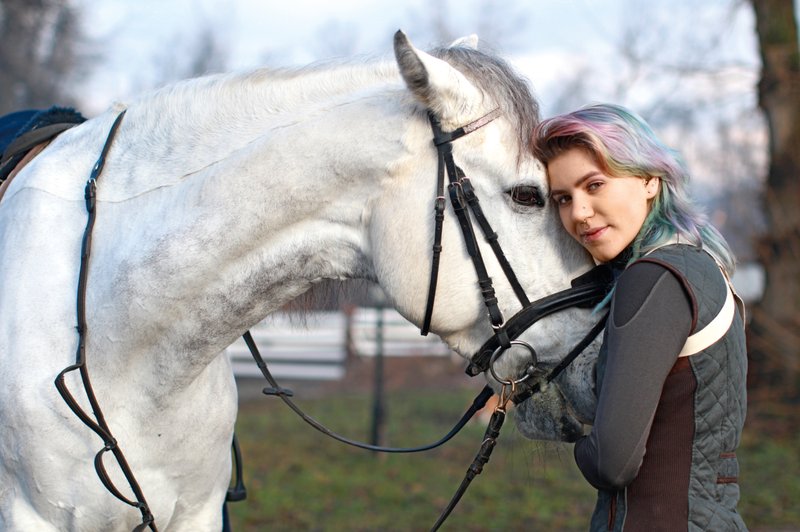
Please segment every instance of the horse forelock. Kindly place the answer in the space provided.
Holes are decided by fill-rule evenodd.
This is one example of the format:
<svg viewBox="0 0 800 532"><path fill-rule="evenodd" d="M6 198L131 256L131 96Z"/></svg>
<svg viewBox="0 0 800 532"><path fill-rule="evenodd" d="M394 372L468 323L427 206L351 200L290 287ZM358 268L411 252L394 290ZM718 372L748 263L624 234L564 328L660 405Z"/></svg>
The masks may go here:
<svg viewBox="0 0 800 532"><path fill-rule="evenodd" d="M432 55L449 63L463 74L483 92L492 97L516 130L520 157L531 152L533 130L540 120L540 111L539 106L528 80L520 74L507 62L498 56L484 51L465 46L456 46L447 48L438 48L432 51Z"/></svg>

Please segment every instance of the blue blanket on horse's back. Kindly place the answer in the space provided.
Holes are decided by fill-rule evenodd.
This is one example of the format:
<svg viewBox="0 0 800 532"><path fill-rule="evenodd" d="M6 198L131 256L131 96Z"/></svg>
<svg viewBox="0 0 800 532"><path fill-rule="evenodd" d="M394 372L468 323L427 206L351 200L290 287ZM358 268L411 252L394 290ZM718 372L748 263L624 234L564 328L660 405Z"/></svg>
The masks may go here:
<svg viewBox="0 0 800 532"><path fill-rule="evenodd" d="M3 154L10 143L17 137L19 132L22 131L24 126L29 123L34 116L41 111L32 109L14 112L0 117L0 154Z"/></svg>
<svg viewBox="0 0 800 532"><path fill-rule="evenodd" d="M72 108L54 107L42 110L33 109L14 112L0 117L0 164L0 183L4 180L13 169L24 157L27 152L37 144L51 139L68 128L81 123L87 119Z"/></svg>

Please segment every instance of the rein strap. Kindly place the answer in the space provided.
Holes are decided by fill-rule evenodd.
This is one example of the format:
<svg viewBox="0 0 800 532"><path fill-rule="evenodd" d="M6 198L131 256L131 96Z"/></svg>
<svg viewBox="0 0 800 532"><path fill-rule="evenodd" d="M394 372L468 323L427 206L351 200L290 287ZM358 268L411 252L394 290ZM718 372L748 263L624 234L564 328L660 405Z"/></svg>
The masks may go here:
<svg viewBox="0 0 800 532"><path fill-rule="evenodd" d="M113 436L104 416L92 387L87 365L86 350L86 338L88 331L86 316L86 292L88 276L88 265L91 252L92 235L96 214L96 183L102 172L106 158L125 113L124 109L115 119L98 159L93 167L85 188L85 201L88 217L82 241L81 256L77 295L77 330L79 338L75 364L69 366L59 373L54 384L63 399L77 417L103 440L104 446L96 455L94 461L96 471L102 483L111 494L121 501L140 510L143 522L134 528L134 532L140 532L149 527L152 531L157 532L154 517L150 510L143 493L117 441ZM103 464L103 454L111 451L135 496L135 501L128 499L114 485ZM65 375L73 371L79 371L85 393L94 416L90 416L81 406L69 390L65 382Z"/></svg>

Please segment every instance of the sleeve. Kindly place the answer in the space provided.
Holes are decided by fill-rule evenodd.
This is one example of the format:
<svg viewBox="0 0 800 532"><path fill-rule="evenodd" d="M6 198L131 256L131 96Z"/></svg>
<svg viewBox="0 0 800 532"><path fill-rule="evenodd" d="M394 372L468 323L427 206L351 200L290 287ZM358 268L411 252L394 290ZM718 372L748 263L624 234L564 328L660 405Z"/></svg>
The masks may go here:
<svg viewBox="0 0 800 532"><path fill-rule="evenodd" d="M692 304L680 281L664 267L651 263L644 262L631 265L619 278L611 308L606 342L608 351L603 379L599 386L598 404L594 424L590 433L577 441L574 448L576 463L588 482L598 489L614 489L624 487L635 478L641 465L650 429L659 401L665 380L690 332L692 324Z"/></svg>

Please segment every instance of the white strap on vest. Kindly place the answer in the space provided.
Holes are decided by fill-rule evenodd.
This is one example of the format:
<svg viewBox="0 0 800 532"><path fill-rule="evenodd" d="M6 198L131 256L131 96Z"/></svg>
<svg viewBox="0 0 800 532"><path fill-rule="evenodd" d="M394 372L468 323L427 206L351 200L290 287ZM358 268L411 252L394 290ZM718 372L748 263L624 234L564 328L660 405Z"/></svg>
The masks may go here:
<svg viewBox="0 0 800 532"><path fill-rule="evenodd" d="M678 357L684 357L696 354L711 346L725 335L732 324L735 314L736 299L740 303L743 313L743 305L740 298L735 294L730 281L719 262L713 257L725 281L726 293L726 299L722 307L714 319L703 328L688 337ZM663 244L649 251L646 255L661 247L681 243L677 235Z"/></svg>
<svg viewBox="0 0 800 532"><path fill-rule="evenodd" d="M699 352L709 347L724 336L732 324L735 313L735 305L733 292L726 278L726 299L720 311L711 322L707 324L704 328L688 337L678 357L690 356Z"/></svg>

